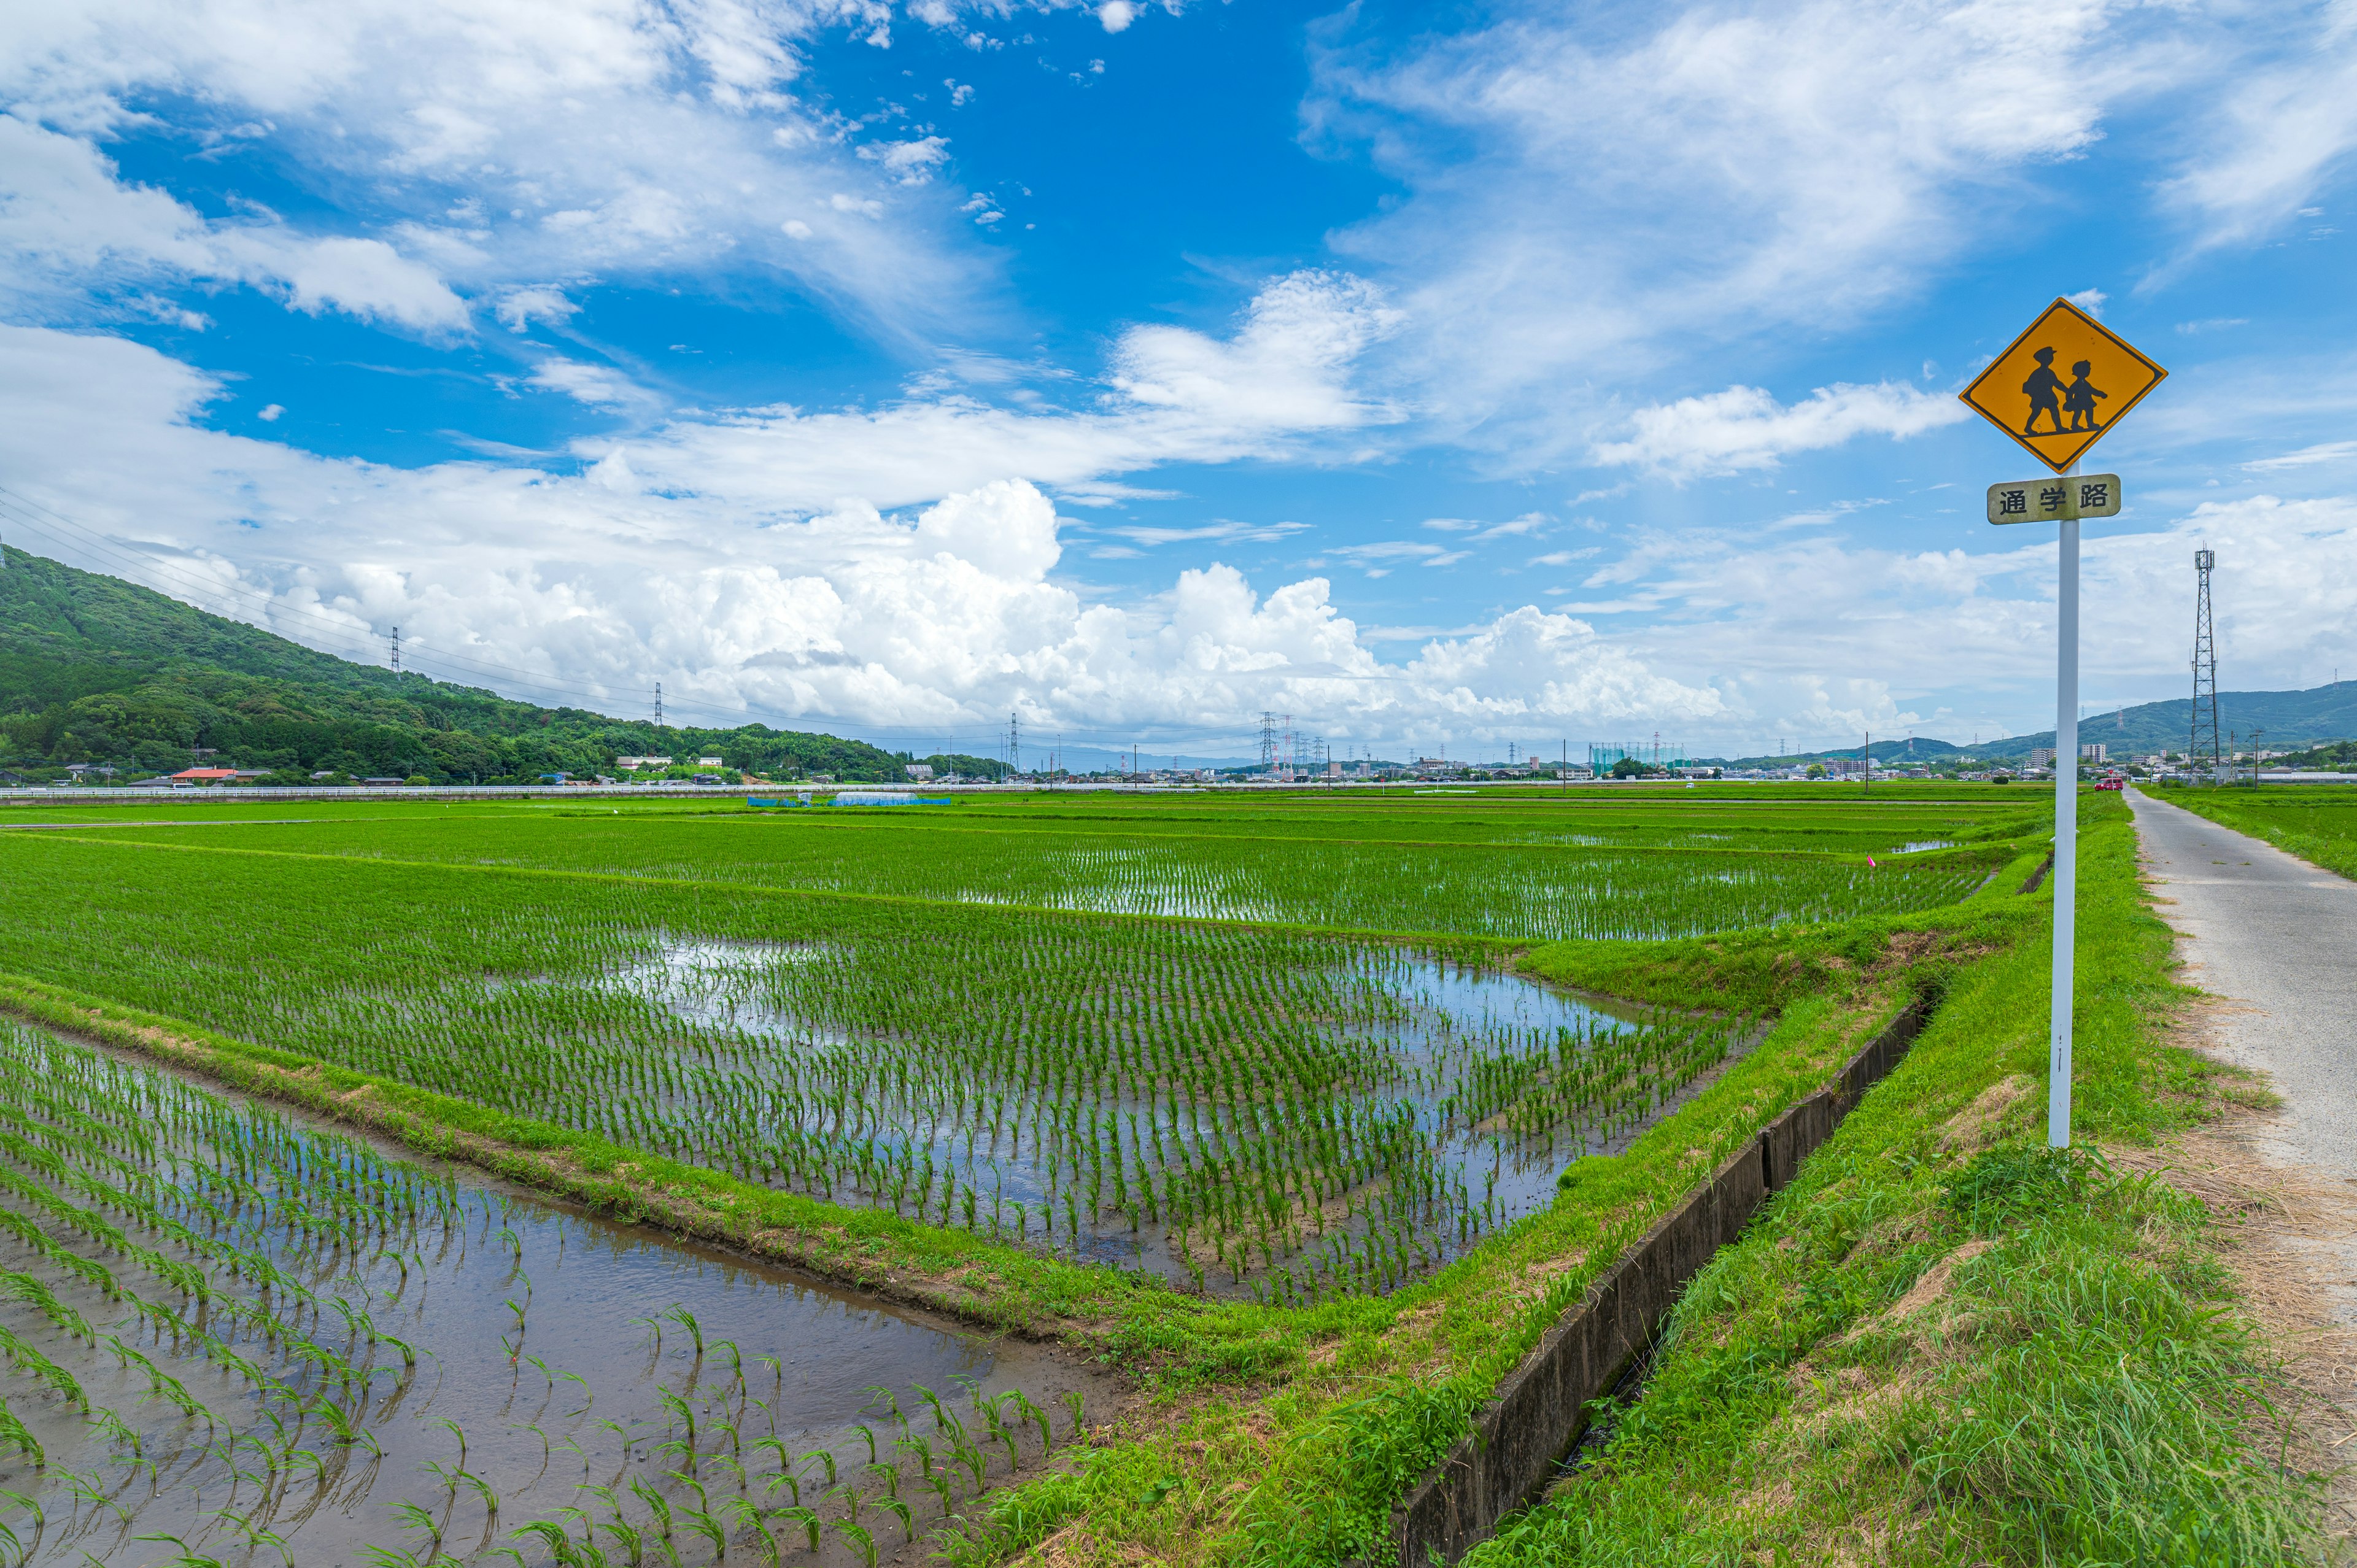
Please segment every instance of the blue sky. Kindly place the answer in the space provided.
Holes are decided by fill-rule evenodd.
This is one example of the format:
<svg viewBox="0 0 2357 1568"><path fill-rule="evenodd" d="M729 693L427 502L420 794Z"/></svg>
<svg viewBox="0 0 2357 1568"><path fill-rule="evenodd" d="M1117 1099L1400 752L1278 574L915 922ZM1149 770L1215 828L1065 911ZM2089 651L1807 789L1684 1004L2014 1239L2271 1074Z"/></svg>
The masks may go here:
<svg viewBox="0 0 2357 1568"><path fill-rule="evenodd" d="M2125 477L2128 512L2088 530L2086 694L2096 706L2183 690L2195 545L2218 549L2222 681L2234 687L2314 685L2357 666L2357 314L2343 213L2357 142L2357 13L2347 5L2177 10L2098 4L1475 6L834 4L348 5L113 0L16 16L0 34L0 535L341 652L373 659L396 623L411 665L529 697L641 714L660 680L669 711L983 750L1013 711L1033 736L1232 754L1268 709L1348 752L1472 754L1662 734L1721 753L1843 743L1863 727L1963 740L2050 725L2052 545L1982 521L1980 488L2029 470L1953 393L2051 297L2080 296L2173 375L2091 458Z"/></svg>

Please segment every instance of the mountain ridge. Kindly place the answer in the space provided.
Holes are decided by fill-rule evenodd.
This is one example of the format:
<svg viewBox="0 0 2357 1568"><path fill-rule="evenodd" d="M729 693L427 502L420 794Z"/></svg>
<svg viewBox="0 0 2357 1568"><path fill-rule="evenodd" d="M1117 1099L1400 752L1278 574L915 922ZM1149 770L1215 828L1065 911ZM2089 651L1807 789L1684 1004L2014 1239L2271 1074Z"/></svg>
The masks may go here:
<svg viewBox="0 0 2357 1568"><path fill-rule="evenodd" d="M857 740L753 725L725 728L624 721L584 708L539 706L477 688L351 662L126 582L0 544L0 765L24 775L51 775L75 763L111 766L126 775L175 771L197 762L304 775L424 777L434 782L528 782L548 773L590 775L611 768L617 754L721 755L729 768L771 776L826 773L843 780L902 781L908 757ZM990 758L920 758L971 774L997 769Z"/></svg>

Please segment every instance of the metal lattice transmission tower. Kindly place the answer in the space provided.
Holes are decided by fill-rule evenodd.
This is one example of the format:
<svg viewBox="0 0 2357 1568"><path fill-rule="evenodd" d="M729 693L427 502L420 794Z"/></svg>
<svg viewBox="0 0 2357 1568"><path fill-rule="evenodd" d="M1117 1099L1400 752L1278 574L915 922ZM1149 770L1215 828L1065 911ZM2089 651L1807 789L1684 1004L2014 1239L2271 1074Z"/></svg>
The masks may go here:
<svg viewBox="0 0 2357 1568"><path fill-rule="evenodd" d="M2205 548L2197 551L2195 560L2198 580L2195 634L2192 657L2193 697L2188 753L2188 770L2199 768L2205 761L2213 774L2223 763L2216 682L2216 662L2212 606L2211 582L2215 553Z"/></svg>
<svg viewBox="0 0 2357 1568"><path fill-rule="evenodd" d="M397 675L402 672L400 639L400 628L395 624L392 629L389 640L389 669Z"/></svg>
<svg viewBox="0 0 2357 1568"><path fill-rule="evenodd" d="M662 684L659 682L654 685L653 704L653 725L659 730L664 726Z"/></svg>
<svg viewBox="0 0 2357 1568"><path fill-rule="evenodd" d="M1019 718L1017 713L1010 712L1006 743L1008 772L1020 773L1020 746Z"/></svg>
<svg viewBox="0 0 2357 1568"><path fill-rule="evenodd" d="M1274 766L1276 756L1276 744L1274 714L1265 710L1261 722L1260 759L1262 767L1265 771Z"/></svg>

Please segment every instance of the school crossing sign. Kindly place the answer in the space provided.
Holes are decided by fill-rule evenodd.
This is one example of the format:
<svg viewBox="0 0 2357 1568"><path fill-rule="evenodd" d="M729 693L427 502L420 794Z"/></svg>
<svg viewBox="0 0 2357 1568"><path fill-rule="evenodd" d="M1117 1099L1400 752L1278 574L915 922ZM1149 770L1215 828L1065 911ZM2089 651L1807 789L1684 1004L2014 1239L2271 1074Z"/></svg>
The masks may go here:
<svg viewBox="0 0 2357 1568"><path fill-rule="evenodd" d="M1962 400L2058 474L2063 473L2166 376L2167 371L2067 299L2058 298L1960 394Z"/></svg>

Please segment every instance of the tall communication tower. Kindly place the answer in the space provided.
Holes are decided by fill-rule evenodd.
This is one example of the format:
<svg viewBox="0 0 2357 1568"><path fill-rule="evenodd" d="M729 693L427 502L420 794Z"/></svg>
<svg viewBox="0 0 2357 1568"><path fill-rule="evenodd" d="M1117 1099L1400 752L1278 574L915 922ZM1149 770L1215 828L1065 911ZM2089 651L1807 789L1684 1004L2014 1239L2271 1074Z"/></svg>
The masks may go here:
<svg viewBox="0 0 2357 1568"><path fill-rule="evenodd" d="M2222 763L2216 682L2216 662L2212 608L2211 582L2215 553L2205 547L2196 553L2198 585L2195 634L2192 658L2193 698L2188 754L2188 770L2198 770L2205 762L2214 777Z"/></svg>

